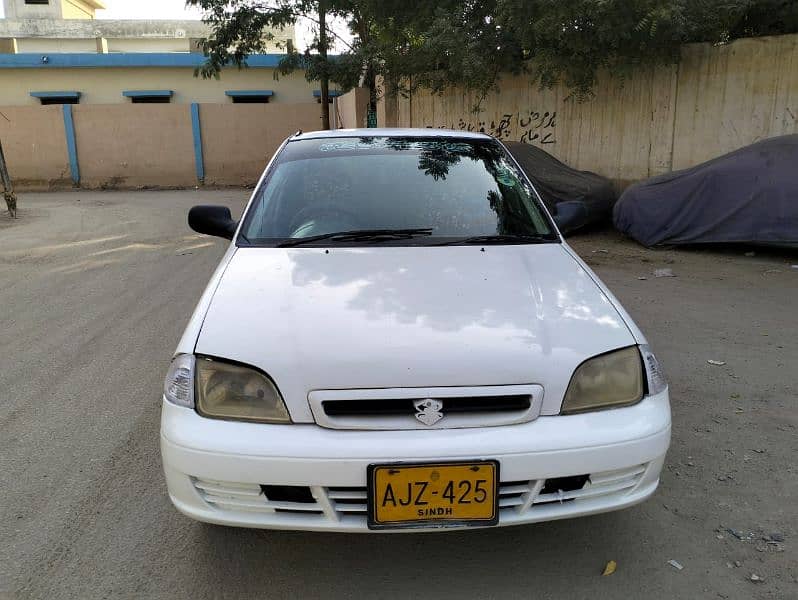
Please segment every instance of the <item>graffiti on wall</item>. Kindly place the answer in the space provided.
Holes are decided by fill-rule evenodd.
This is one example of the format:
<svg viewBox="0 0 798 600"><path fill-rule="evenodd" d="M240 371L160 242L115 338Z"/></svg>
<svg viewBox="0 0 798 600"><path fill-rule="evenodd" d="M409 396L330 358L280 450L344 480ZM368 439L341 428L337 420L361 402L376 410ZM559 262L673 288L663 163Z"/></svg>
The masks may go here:
<svg viewBox="0 0 798 600"><path fill-rule="evenodd" d="M446 128L465 131L486 133L502 140L517 139L522 142L533 144L556 144L556 125L557 111L544 111L530 110L515 113L506 113L498 120L470 122L462 118L455 124L437 126L441 129Z"/></svg>

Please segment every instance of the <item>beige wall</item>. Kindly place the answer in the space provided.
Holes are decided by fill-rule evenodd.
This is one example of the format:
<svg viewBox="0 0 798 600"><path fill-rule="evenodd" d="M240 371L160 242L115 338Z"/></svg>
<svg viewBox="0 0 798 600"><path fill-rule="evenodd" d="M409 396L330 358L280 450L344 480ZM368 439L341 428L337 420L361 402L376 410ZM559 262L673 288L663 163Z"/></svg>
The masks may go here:
<svg viewBox="0 0 798 600"><path fill-rule="evenodd" d="M277 105L241 104L231 105L209 104L200 106L202 130L203 153L205 158L205 183L211 185L237 185L250 184L256 181L280 143L287 137L298 130L311 131L320 129L320 109L318 104Z"/></svg>
<svg viewBox="0 0 798 600"><path fill-rule="evenodd" d="M16 38L0 38L0 54L13 54L18 52L18 46Z"/></svg>
<svg viewBox="0 0 798 600"><path fill-rule="evenodd" d="M232 102L225 95L225 90L240 89L270 89L276 93L269 102L280 103L314 103L312 84L307 82L301 72L273 79L274 70L265 68L225 69L221 75L221 80L194 78L192 68L118 68L48 69L0 69L0 106L17 105L35 105L40 102L29 95L30 91L51 91L74 90L82 92L81 104L98 104L131 103L122 96L122 90L172 89L175 93L173 103L219 103Z"/></svg>
<svg viewBox="0 0 798 600"><path fill-rule="evenodd" d="M5 18L12 19L47 18L57 19L61 18L68 19L93 19L95 15L95 10L98 6L103 7L101 3L82 0L51 0L46 4L26 4L24 0L4 0Z"/></svg>
<svg viewBox="0 0 798 600"><path fill-rule="evenodd" d="M739 40L728 46L691 45L685 48L679 73L679 85L674 130L673 168L678 169L696 164L728 151L764 138L791 133L798 133L798 35Z"/></svg>
<svg viewBox="0 0 798 600"><path fill-rule="evenodd" d="M62 17L66 19L93 19L95 15L95 11L94 7L80 0L61 0L62 10Z"/></svg>
<svg viewBox="0 0 798 600"><path fill-rule="evenodd" d="M359 88L355 88L335 99L334 105L336 110L337 128L361 128L367 126L367 117L370 94L369 88L363 87Z"/></svg>
<svg viewBox="0 0 798 600"><path fill-rule="evenodd" d="M177 37L171 38L165 37L163 38L108 38L108 48L110 52L128 52L135 53L158 52L185 52L189 50L189 44L187 39Z"/></svg>
<svg viewBox="0 0 798 600"><path fill-rule="evenodd" d="M17 52L22 53L40 53L44 54L53 53L96 53L96 43L95 39L71 39L67 38L55 39L23 38L17 38ZM0 87L0 98L8 92Z"/></svg>
<svg viewBox="0 0 798 600"><path fill-rule="evenodd" d="M139 104L135 105L72 105L81 188L133 188L145 186L186 187L198 185L190 105ZM255 183L279 144L297 130L311 131L320 127L320 110L317 102L298 104L204 104L199 106L206 185L250 185ZM7 118L0 117L0 132L11 176L16 187L23 190L71 187L72 183L67 150L62 106L34 106L30 107L4 107L0 110Z"/></svg>
<svg viewBox="0 0 798 600"><path fill-rule="evenodd" d="M58 106L43 106L39 107L3 107L0 111L0 138L3 144L4 154L15 186L24 189L41 189L53 186L62 187L71 185L62 107Z"/></svg>
<svg viewBox="0 0 798 600"><path fill-rule="evenodd" d="M74 106L73 111L82 186L89 187L186 186L196 184L190 114L190 107L185 105L116 105Z"/></svg>
<svg viewBox="0 0 798 600"><path fill-rule="evenodd" d="M25 4L25 0L4 0L5 18L10 19L50 18L56 19L61 17L61 6L57 0L52 1L45 5L29 5Z"/></svg>
<svg viewBox="0 0 798 600"><path fill-rule="evenodd" d="M383 127L388 127L392 128L398 126L398 96L394 95L392 96L383 95L378 97L376 109L378 126ZM377 88L384 91L386 83L382 77L378 77L377 82Z"/></svg>
<svg viewBox="0 0 798 600"><path fill-rule="evenodd" d="M700 44L685 46L680 64L640 70L624 82L606 75L600 77L593 99L580 103L568 97L569 91L562 85L543 91L523 77L506 77L501 81L500 92L487 97L479 114L471 112L477 98L456 92L436 97L424 92L396 100L398 126L462 128L485 131L503 139L527 141L541 147L573 167L599 172L623 186L629 182L698 163L766 137L798 132L798 35L739 40L721 48ZM383 105L378 112L383 124L390 116Z"/></svg>

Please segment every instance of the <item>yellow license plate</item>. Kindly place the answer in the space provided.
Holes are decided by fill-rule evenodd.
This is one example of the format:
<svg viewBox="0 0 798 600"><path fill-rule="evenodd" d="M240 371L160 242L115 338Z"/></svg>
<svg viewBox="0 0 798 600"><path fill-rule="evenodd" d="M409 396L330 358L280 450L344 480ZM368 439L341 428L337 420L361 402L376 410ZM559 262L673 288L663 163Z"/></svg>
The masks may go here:
<svg viewBox="0 0 798 600"><path fill-rule="evenodd" d="M426 464L414 464L370 465L368 469L368 500L369 514L368 525L372 529L406 527L460 525L495 525L498 521L498 497L499 465L497 461L464 462Z"/></svg>

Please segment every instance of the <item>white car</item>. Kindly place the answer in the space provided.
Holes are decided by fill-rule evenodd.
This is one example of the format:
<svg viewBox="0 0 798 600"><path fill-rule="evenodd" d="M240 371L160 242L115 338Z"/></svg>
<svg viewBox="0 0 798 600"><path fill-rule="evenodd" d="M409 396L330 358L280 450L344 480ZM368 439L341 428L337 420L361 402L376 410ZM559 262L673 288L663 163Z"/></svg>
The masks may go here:
<svg viewBox="0 0 798 600"><path fill-rule="evenodd" d="M188 222L197 231L233 240L200 300L180 342L164 384L160 447L170 498L179 511L202 522L248 527L351 532L432 530L512 525L599 513L634 505L654 494L669 443L671 423L667 384L646 340L619 303L560 236L554 223L581 218L566 205L552 219L532 186L499 141L482 134L438 130L368 129L299 133L284 142L264 172L239 224L225 207L193 207Z"/></svg>

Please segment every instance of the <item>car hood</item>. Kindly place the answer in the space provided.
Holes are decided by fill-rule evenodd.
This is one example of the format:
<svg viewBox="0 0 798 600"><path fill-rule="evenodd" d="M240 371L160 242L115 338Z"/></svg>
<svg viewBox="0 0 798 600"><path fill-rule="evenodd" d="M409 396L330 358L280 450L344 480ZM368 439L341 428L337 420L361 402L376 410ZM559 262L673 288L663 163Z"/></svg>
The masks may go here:
<svg viewBox="0 0 798 600"><path fill-rule="evenodd" d="M574 368L591 356L636 343L634 337L614 306L584 267L559 244L495 246L311 248L239 248L230 259L207 310L196 345L196 354L221 357L256 366L271 376L283 394L294 422L313 422L307 395L313 390L538 384L544 387L543 415L557 413Z"/></svg>

